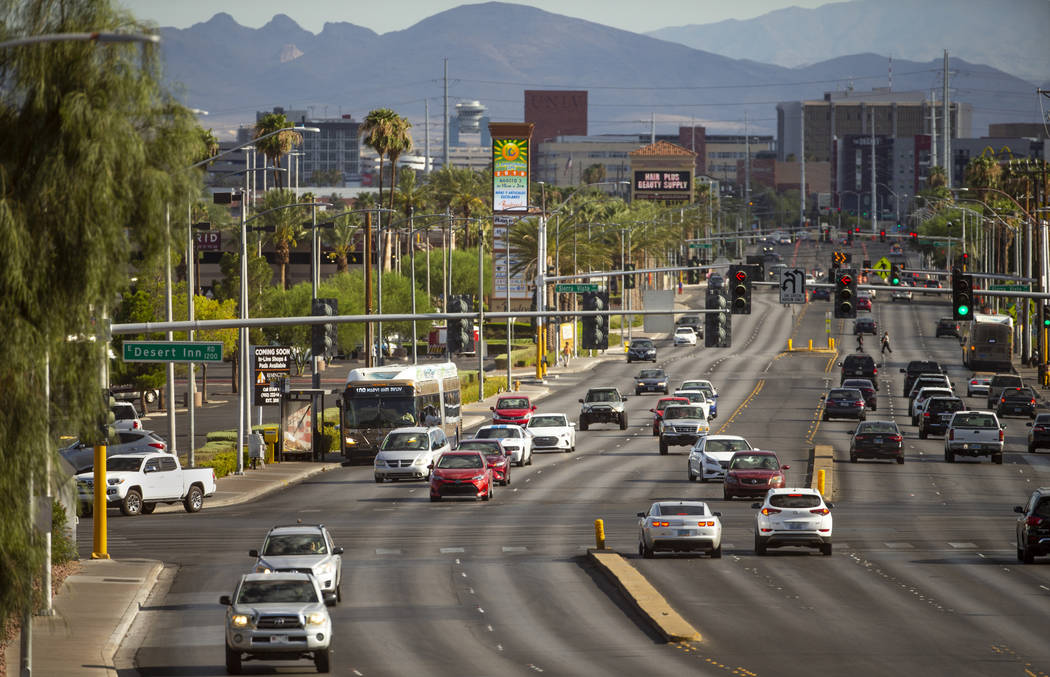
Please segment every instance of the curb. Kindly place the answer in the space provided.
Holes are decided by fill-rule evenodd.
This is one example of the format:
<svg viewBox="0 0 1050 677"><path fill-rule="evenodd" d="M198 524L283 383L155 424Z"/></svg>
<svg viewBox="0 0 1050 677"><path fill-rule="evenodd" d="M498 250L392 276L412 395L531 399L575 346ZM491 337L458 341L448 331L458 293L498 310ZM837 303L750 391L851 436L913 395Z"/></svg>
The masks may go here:
<svg viewBox="0 0 1050 677"><path fill-rule="evenodd" d="M629 602L645 617L653 628L669 642L680 641L702 641L702 635L674 610L666 600L641 573L614 550L588 549L588 557L626 597Z"/></svg>
<svg viewBox="0 0 1050 677"><path fill-rule="evenodd" d="M164 565L158 561L152 561L151 567L137 593L122 615L118 624L101 650L101 656L106 672L114 677L118 677L118 671L115 665L115 656L120 646L139 613L143 604L152 592Z"/></svg>
<svg viewBox="0 0 1050 677"><path fill-rule="evenodd" d="M834 502L837 498L835 496L834 471L834 448L830 445L815 445L811 450L810 469L810 487L818 491L818 470L825 470L825 489L823 494L826 499Z"/></svg>

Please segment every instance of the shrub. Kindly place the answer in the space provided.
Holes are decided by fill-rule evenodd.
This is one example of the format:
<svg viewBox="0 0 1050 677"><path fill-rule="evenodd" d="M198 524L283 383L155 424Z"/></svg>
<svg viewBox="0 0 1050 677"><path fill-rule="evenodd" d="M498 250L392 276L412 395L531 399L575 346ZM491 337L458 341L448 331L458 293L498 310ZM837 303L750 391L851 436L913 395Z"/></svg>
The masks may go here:
<svg viewBox="0 0 1050 677"><path fill-rule="evenodd" d="M209 459L198 463L198 467L205 468L212 468L217 478L225 477L237 470L237 459L235 450L231 449L216 454ZM248 467L250 462L247 450L243 454L242 467Z"/></svg>
<svg viewBox="0 0 1050 677"><path fill-rule="evenodd" d="M52 564L58 564L77 559L78 555L76 544L71 538L68 528L68 518L64 505L55 499L52 503L52 543L51 558Z"/></svg>

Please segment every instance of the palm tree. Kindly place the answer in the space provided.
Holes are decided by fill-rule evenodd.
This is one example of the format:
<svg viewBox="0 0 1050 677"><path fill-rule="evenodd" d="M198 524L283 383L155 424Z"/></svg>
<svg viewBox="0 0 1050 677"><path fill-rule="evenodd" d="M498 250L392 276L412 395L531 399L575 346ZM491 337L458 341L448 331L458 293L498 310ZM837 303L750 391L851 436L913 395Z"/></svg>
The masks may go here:
<svg viewBox="0 0 1050 677"><path fill-rule="evenodd" d="M304 208L287 208L274 211L260 217L265 226L275 228L270 237L280 269L280 287L287 290L287 266L290 260L290 252L304 235L303 221L305 214L310 213ZM268 192L264 195L262 211L297 203L293 190L277 189ZM312 194L307 193L302 196L303 202L314 202Z"/></svg>
<svg viewBox="0 0 1050 677"><path fill-rule="evenodd" d="M270 162L274 168L274 185L280 188L280 180L277 168L281 167L281 157L289 152L293 146L299 145L303 140L299 133L290 130L274 134L265 138L261 137L279 130L292 127L293 123L286 118L283 113L270 113L265 115L256 123L254 138L258 140L256 146Z"/></svg>
<svg viewBox="0 0 1050 677"><path fill-rule="evenodd" d="M325 236L326 244L331 246L336 256L337 272L342 273L348 271L348 253L355 251L354 237L362 225L361 214L351 214L341 215L334 220L335 226Z"/></svg>

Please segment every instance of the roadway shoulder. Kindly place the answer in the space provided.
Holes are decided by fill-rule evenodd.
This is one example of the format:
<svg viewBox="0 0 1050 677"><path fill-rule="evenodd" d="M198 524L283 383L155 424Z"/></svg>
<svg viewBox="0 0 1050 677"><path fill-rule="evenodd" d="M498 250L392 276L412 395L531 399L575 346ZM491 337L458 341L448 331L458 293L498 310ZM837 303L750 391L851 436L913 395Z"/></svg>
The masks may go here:
<svg viewBox="0 0 1050 677"><path fill-rule="evenodd" d="M677 612L640 572L615 551L609 550L589 549L588 554L589 558L623 593L629 601L667 641L698 641L702 639L701 634Z"/></svg>
<svg viewBox="0 0 1050 677"><path fill-rule="evenodd" d="M834 472L834 448L830 445L814 445L812 453L810 486L814 489L818 489L819 470L824 470L825 482L823 495L827 499L833 501L838 499L835 493Z"/></svg>

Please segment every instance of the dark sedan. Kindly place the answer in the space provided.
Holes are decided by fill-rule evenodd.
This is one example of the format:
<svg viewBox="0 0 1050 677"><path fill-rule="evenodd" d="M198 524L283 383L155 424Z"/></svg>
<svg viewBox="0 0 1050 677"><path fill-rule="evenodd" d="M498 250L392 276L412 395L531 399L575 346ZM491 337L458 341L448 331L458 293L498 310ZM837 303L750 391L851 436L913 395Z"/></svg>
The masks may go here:
<svg viewBox="0 0 1050 677"><path fill-rule="evenodd" d="M1006 388L1001 392L995 413L1001 418L1008 415L1015 416L1026 416L1034 419L1036 415L1036 394L1032 388L1028 387Z"/></svg>
<svg viewBox="0 0 1050 677"><path fill-rule="evenodd" d="M1034 491L1025 506L1015 506L1014 511L1019 514L1017 521L1017 560L1026 564L1033 564L1035 556L1050 555L1050 487L1042 487Z"/></svg>
<svg viewBox="0 0 1050 677"><path fill-rule="evenodd" d="M1027 438L1027 445L1029 453L1033 453L1040 448L1050 448L1050 414L1043 413L1036 416L1035 420L1027 424L1031 428L1028 433Z"/></svg>
<svg viewBox="0 0 1050 677"><path fill-rule="evenodd" d="M918 421L919 435L920 439L925 439L930 435L944 435L951 419L955 412L965 410L966 406L959 397L933 397L926 403L921 412Z"/></svg>
<svg viewBox="0 0 1050 677"><path fill-rule="evenodd" d="M864 398L866 408L872 411L877 411L877 393L873 383L870 379L858 379L854 378L844 380L841 384L841 388L854 388L861 391Z"/></svg>
<svg viewBox="0 0 1050 677"><path fill-rule="evenodd" d="M861 421L866 419L864 397L860 390L853 388L837 388L831 390L825 397L825 406L822 420L827 421L833 418L856 418Z"/></svg>
<svg viewBox="0 0 1050 677"><path fill-rule="evenodd" d="M667 395L669 391L667 375L663 369L645 369L640 372L636 378L635 395L639 395L645 392L658 392Z"/></svg>
<svg viewBox="0 0 1050 677"><path fill-rule="evenodd" d="M856 319L854 326L854 334L858 335L866 333L876 335L878 331L877 324L875 320L869 317L865 317Z"/></svg>
<svg viewBox="0 0 1050 677"><path fill-rule="evenodd" d="M895 421L867 421L859 424L852 434L849 456L850 462L854 463L861 458L889 459L894 460L899 464L904 464L903 445L903 436Z"/></svg>
<svg viewBox="0 0 1050 677"><path fill-rule="evenodd" d="M812 290L810 294L810 300L830 300L831 296L831 289L822 287L817 287Z"/></svg>
<svg viewBox="0 0 1050 677"><path fill-rule="evenodd" d="M633 339L629 345L627 353L627 362L638 361L649 361L656 362L657 358L657 352L654 344L652 340L647 338L641 339Z"/></svg>

